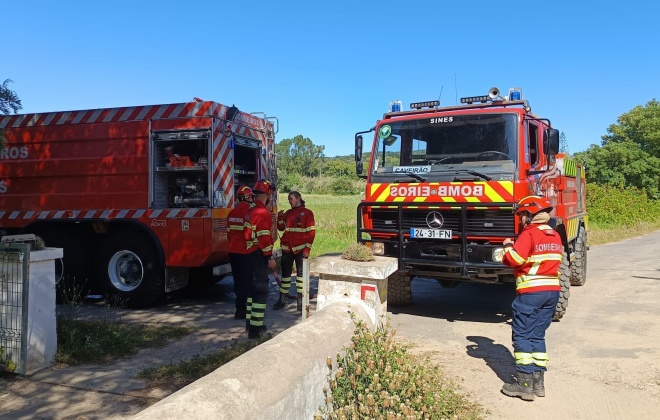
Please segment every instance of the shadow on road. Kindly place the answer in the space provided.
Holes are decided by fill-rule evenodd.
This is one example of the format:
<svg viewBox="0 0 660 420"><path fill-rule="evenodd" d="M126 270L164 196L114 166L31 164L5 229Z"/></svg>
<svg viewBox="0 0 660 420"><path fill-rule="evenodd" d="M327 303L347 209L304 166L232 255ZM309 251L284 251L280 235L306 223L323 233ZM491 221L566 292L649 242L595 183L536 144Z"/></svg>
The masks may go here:
<svg viewBox="0 0 660 420"><path fill-rule="evenodd" d="M442 288L436 280L420 278L415 278L412 283L413 304L406 306L398 306L388 305L388 310L393 314L407 314L426 317L445 319L450 322L461 321L467 321L491 323L503 323L509 321L511 314L511 304L515 296L515 288L513 284L492 284L460 283L454 288Z"/></svg>
<svg viewBox="0 0 660 420"><path fill-rule="evenodd" d="M504 382L510 382L512 377L516 372L514 365L515 361L508 348L501 344L495 344L493 340L489 338L480 336L467 336L466 338L474 343L466 346L466 350L468 355L475 358L483 359L489 367L493 370L500 380Z"/></svg>

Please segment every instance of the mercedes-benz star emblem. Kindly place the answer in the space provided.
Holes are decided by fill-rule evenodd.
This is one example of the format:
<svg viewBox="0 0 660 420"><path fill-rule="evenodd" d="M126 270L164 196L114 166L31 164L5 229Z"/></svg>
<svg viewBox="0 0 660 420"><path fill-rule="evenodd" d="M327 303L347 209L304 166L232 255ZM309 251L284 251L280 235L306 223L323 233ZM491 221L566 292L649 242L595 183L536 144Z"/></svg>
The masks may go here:
<svg viewBox="0 0 660 420"><path fill-rule="evenodd" d="M429 213L428 213L426 217L426 222L429 228L434 229L438 229L442 227L444 222L443 216L438 212L437 211L433 211Z"/></svg>

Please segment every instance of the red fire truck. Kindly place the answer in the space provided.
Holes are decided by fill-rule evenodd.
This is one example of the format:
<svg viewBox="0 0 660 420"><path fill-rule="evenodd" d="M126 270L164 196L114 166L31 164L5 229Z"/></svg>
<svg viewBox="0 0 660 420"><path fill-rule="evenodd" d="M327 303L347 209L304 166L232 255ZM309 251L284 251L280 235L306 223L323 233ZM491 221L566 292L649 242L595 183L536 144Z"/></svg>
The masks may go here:
<svg viewBox="0 0 660 420"><path fill-rule="evenodd" d="M498 88L492 88L487 95L463 98L460 105L440 107L439 101L413 103L404 112L400 101L392 101L390 108L371 130L356 133L355 142L356 172L367 180L365 197L358 207L357 240L370 244L375 254L399 258L399 269L388 280L388 303L402 306L412 302L411 282L414 277L437 279L443 287L452 287L461 282L504 283L515 282L512 270L501 263L503 253L502 240L520 233L519 221L514 213L516 202L528 195L545 195L554 205L551 224L562 236L565 253L560 275L562 291L554 319L560 319L566 311L570 285L583 285L586 279L588 218L586 207L585 173L583 166L559 153L559 133L547 119L534 115L520 88L510 89L507 96L502 96ZM363 175L363 134L375 131L366 175Z"/></svg>
<svg viewBox="0 0 660 420"><path fill-rule="evenodd" d="M61 289L117 294L133 308L148 305L166 293L193 284L209 284L220 279L212 273L228 266L226 218L234 203L236 189L242 185L252 186L259 178L277 182L273 137L278 127L277 119L262 113L244 113L236 107L196 98L192 102L115 108L0 116L0 126L7 139L7 147L0 152L0 235L33 233L43 238L47 246L64 248L64 258L55 265ZM271 204L275 219L277 196L273 194Z"/></svg>

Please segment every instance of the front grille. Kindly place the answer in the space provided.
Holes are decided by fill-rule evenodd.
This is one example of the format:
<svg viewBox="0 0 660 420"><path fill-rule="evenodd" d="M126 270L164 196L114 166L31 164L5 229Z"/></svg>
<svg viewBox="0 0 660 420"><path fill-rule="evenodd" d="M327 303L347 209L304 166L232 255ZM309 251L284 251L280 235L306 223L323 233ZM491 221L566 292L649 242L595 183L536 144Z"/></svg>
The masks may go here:
<svg viewBox="0 0 660 420"><path fill-rule="evenodd" d="M514 231L514 218L511 209L493 210L467 210L467 218L465 228L461 221L461 209L438 210L444 218L442 229L450 229L456 232L462 232L464 228L468 235L481 236L488 236L511 235ZM402 209L402 227L398 228L397 215L398 211L394 209L372 209L373 230L407 230L411 228L428 228L426 217L431 210L407 209Z"/></svg>

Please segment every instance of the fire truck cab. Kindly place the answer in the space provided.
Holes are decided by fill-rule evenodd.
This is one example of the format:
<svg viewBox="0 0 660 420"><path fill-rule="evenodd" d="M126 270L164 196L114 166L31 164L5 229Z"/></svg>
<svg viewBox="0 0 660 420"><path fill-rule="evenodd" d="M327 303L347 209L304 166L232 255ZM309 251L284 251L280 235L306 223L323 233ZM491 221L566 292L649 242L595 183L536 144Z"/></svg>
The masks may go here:
<svg viewBox="0 0 660 420"><path fill-rule="evenodd" d="M551 223L562 236L566 255L561 272L562 294L555 318L560 319L567 307L570 284L581 285L585 282L587 218L584 170L580 165L559 153L559 131L551 126L550 120L534 115L520 88L512 89L503 97L498 88L491 88L487 95L461 98L461 105L440 107L439 101L411 103L410 110L404 110L400 101L392 101L390 108L372 129L357 133L355 137L356 172L367 180L365 197L358 207L357 240L371 245L375 254L399 258L399 270L389 278L388 303L402 306L412 302L411 282L414 277L436 278L443 287L452 287L461 282L514 283L513 270L501 264L503 252L502 241L507 237L516 237L522 227L514 213L516 203L523 197L536 194L546 196L554 206ZM364 176L363 135L374 131L374 135Z"/></svg>

